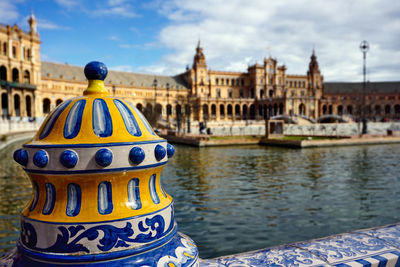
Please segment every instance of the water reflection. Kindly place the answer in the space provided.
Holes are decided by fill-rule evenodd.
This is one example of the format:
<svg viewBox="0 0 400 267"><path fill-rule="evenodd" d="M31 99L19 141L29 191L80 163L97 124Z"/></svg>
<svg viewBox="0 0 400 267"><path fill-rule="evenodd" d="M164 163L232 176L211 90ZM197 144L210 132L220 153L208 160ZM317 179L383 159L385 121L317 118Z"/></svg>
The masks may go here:
<svg viewBox="0 0 400 267"><path fill-rule="evenodd" d="M163 178L168 192L174 196L176 205L176 213L181 231L188 233L198 243L201 257L212 257L328 235L363 228L397 222L400 217L398 212L400 201L394 198L400 189L398 184L400 169L396 161L400 154L399 145L391 146L369 146L296 150L260 147L206 148L201 149L182 147L177 148L176 158L172 160L163 173Z"/></svg>
<svg viewBox="0 0 400 267"><path fill-rule="evenodd" d="M400 192L400 167L396 161L400 155L400 145L383 145L381 146L369 146L296 150L280 148L271 148L254 146L242 147L206 148L177 147L175 156L165 168L162 177L166 190L175 198L176 216L181 231L190 235L198 243L201 257L206 258L251 250L296 241L314 238L357 229L397 222L400 218L400 201L397 197ZM0 205L0 253L10 249L17 238L19 220L18 215L21 209L27 202L31 195L30 183L18 166L11 162L12 152L18 145L1 152Z"/></svg>
<svg viewBox="0 0 400 267"><path fill-rule="evenodd" d="M31 194L31 185L27 176L22 170L19 165L12 160L12 155L13 151L21 146L21 143L16 143L0 151L0 254L15 246L15 240L17 240L19 235L19 215L22 209L27 203Z"/></svg>

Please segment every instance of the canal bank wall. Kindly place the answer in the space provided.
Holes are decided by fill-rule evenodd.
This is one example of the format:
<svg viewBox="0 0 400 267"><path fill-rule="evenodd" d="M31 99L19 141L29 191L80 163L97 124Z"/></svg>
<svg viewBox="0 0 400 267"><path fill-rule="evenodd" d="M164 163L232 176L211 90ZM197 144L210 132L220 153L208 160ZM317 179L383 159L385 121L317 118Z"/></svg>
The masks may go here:
<svg viewBox="0 0 400 267"><path fill-rule="evenodd" d="M283 134L288 135L328 136L346 136L359 135L361 131L361 124L354 122L349 123L325 123L311 124L313 123L305 124L284 124ZM206 128L209 128L213 136L238 136L265 135L265 121L261 120L251 120L247 121L243 120L238 120L233 122L217 122L211 121L207 122ZM388 129L395 129L400 130L400 122L367 122L367 134L374 135L386 135ZM196 135L200 134L198 123L191 123L191 133ZM187 134L187 129L183 126L182 133Z"/></svg>
<svg viewBox="0 0 400 267"><path fill-rule="evenodd" d="M246 145L281 146L279 147L298 148L329 147L338 146L347 146L368 145L391 144L400 143L400 136L369 136L340 138L338 139L331 137L331 139L313 139L310 136L310 140L306 139L302 140L289 140L277 138L267 138L260 136L248 136L226 137L226 139L219 137L213 138L212 136L204 135L187 135L183 136L165 135L160 135L171 143L199 147L225 146Z"/></svg>
<svg viewBox="0 0 400 267"><path fill-rule="evenodd" d="M370 145L391 144L400 143L400 136L365 136L361 137L357 137L338 139L312 140L290 140L272 139L262 138L259 144L269 146L276 146L296 148L307 148L322 147L345 146Z"/></svg>
<svg viewBox="0 0 400 267"><path fill-rule="evenodd" d="M23 140L27 140L31 138L36 134L36 130L32 130L30 131L26 131L11 133L1 135L0 144L0 150L4 149L7 146L15 142L21 141Z"/></svg>

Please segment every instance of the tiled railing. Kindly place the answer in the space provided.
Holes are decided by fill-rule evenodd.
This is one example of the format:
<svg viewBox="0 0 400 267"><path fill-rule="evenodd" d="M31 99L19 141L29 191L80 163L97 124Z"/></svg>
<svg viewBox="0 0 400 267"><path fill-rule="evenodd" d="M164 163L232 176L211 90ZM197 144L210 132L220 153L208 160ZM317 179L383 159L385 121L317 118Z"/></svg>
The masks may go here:
<svg viewBox="0 0 400 267"><path fill-rule="evenodd" d="M281 266L339 266L343 267L356 266L374 266L378 267L400 266L400 224L396 224L387 226L362 230L354 232L341 234L314 240L294 243L277 247L270 248L212 259L206 260L201 260L200 266L272 266L276 267Z"/></svg>

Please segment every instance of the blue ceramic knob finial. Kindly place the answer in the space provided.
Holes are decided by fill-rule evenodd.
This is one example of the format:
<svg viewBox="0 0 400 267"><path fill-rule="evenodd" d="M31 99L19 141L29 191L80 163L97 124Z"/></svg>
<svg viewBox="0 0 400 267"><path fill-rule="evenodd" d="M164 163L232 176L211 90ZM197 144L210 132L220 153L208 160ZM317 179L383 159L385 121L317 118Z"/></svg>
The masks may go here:
<svg viewBox="0 0 400 267"><path fill-rule="evenodd" d="M156 160L159 161L163 159L166 155L166 153L167 153L165 148L164 147L160 145L156 145L154 152Z"/></svg>
<svg viewBox="0 0 400 267"><path fill-rule="evenodd" d="M26 166L28 162L28 156L27 151L22 149L19 149L14 152L13 157L16 162L24 166Z"/></svg>
<svg viewBox="0 0 400 267"><path fill-rule="evenodd" d="M129 159L130 159L132 163L137 164L135 165L142 163L145 158L145 153L143 149L139 147L135 147L131 149L129 155Z"/></svg>
<svg viewBox="0 0 400 267"><path fill-rule="evenodd" d="M48 163L49 158L47 152L44 150L39 150L34 154L33 161L34 165L38 166L36 167L44 168Z"/></svg>
<svg viewBox="0 0 400 267"><path fill-rule="evenodd" d="M167 144L167 154L168 158L171 158L175 153L175 149L173 145L169 144Z"/></svg>
<svg viewBox="0 0 400 267"><path fill-rule="evenodd" d="M95 155L95 160L98 165L102 167L106 167L110 165L112 163L113 157L113 153L109 149L105 148L98 150Z"/></svg>
<svg viewBox="0 0 400 267"><path fill-rule="evenodd" d="M67 168L71 168L75 167L78 162L78 156L76 152L71 150L66 150L62 152L60 156L60 161L63 166Z"/></svg>
<svg viewBox="0 0 400 267"><path fill-rule="evenodd" d="M108 73L108 71L106 66L104 63L96 61L91 61L93 62L90 62L85 66L84 71L85 75L88 80L104 80L106 77Z"/></svg>

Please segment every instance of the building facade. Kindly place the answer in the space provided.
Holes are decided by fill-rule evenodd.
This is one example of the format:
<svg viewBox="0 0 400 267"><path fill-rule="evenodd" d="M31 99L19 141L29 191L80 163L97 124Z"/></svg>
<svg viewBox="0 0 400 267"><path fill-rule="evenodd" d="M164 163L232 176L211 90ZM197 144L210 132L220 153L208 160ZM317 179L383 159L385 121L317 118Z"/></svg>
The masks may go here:
<svg viewBox="0 0 400 267"><path fill-rule="evenodd" d="M153 125L189 130L192 124L206 123L234 124L252 121L262 121L267 118L280 117L292 122L302 122L312 123L323 119L328 121L340 117L346 121L355 120L360 117L363 97L361 83L324 83L315 52L312 52L307 73L303 75L286 74L286 65L279 65L276 59L269 57L264 59L262 64L256 64L249 66L246 72L232 72L212 70L207 64L203 49L199 42L196 48L192 66L182 73L175 76L165 76L114 71L109 71L105 84L111 95L119 97L135 104L137 108L143 112ZM40 61L40 39L36 27L36 20L33 14L29 18L29 32L22 31L18 26L0 25L0 47L1 113L4 118L42 118L65 99L81 95L88 83L83 73L83 67ZM365 116L371 120L388 120L400 118L400 82L389 82L385 83L368 83L365 93Z"/></svg>

